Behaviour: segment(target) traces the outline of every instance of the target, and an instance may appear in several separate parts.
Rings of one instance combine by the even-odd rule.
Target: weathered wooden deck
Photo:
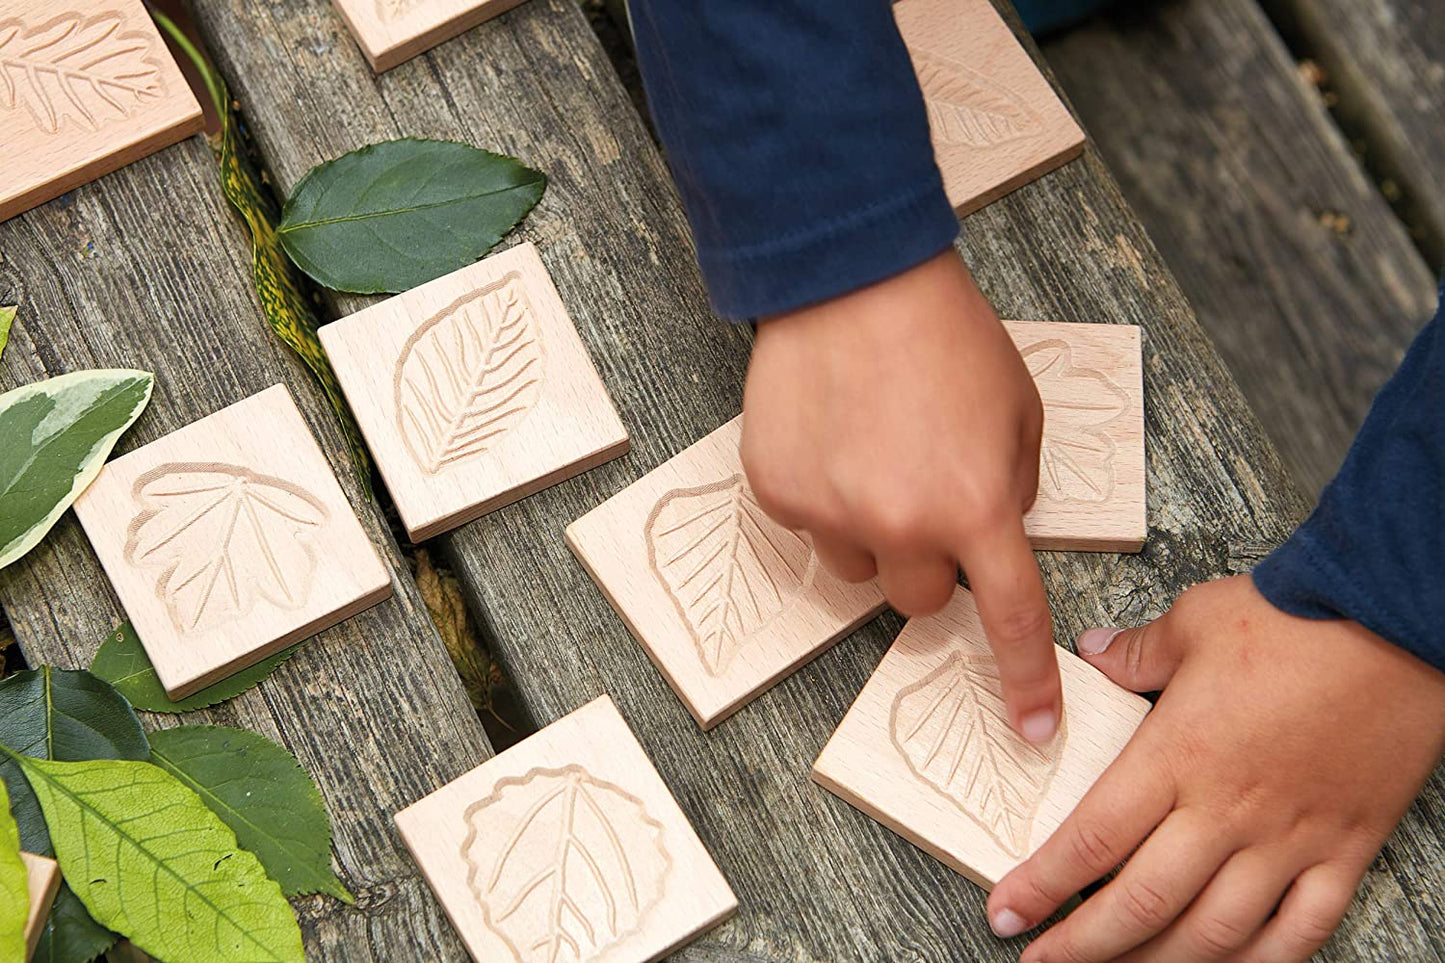
[[[701,734],[562,543],[563,525],[738,411],[748,334],[710,318],[678,202],[655,146],[574,0],[534,0],[379,78],[372,76],[339,19],[323,0],[210,0],[194,5],[200,31],[244,107],[271,173],[284,191],[315,163],[371,141],[402,135],[453,138],[512,153],[550,175],[549,192],[519,234],[536,242],[633,436],[632,454],[437,539],[533,721],[540,725],[610,691],[739,895],[740,915],[677,955],[684,960],[1012,960],[1018,950],[987,935],[981,891],[807,781],[808,767],[899,626],[882,617],[710,733]],[[1190,308],[1186,289],[1206,319],[1249,317],[1260,331],[1287,315],[1290,382],[1303,391],[1323,375],[1338,398],[1319,411],[1271,388],[1269,365],[1237,370],[1258,404],[1321,427],[1318,442],[1341,443],[1428,297],[1430,274],[1321,112],[1253,0],[1190,0],[1165,6],[1155,21],[1120,21],[1095,28],[1128,96],[1158,95],[1161,114],[1132,119],[1102,110],[1083,82],[1067,87],[1183,281],[1181,290],[1092,144],[1085,158],[967,219],[961,246],[1000,312],[1010,317],[1131,323],[1144,326],[1151,539],[1141,556],[1043,555],[1060,633],[1157,616],[1186,584],[1247,567],[1288,532],[1307,505]],[[207,715],[277,737],[317,777],[336,826],[338,869],[359,900],[352,909],[318,897],[297,901],[312,959],[461,959],[461,948],[392,831],[391,813],[481,761],[491,751],[378,511],[357,491],[335,421],[303,368],[270,337],[252,293],[246,237],[221,196],[208,150],[195,139],[0,226],[0,302],[25,305],[0,374],[0,387],[80,367],[126,364],[157,371],[156,400],[121,446],[125,451],[279,380],[290,384],[368,528],[392,563],[397,599],[322,634],[261,687]],[[37,552],[0,575],[0,600],[31,663],[83,664],[120,614],[80,528],[68,517]],[[1440,788],[1435,783],[1388,848],[1327,960],[1440,959]],[[1182,171],[1184,191],[1235,190],[1239,207],[1175,236],[1161,229],[1146,192],[1147,165],[1132,163],[1130,131],[1166,140],[1191,136],[1159,168]],[[1218,72],[1172,89],[1123,51],[1135,29]],[[1314,236],[1302,215],[1318,202],[1350,215],[1359,232],[1346,243]],[[1209,332],[1234,360],[1281,350],[1279,340],[1234,342],[1214,323]],[[1054,54],[1066,78],[1089,75],[1089,54],[1066,40]],[[1167,113],[1193,109],[1207,93],[1219,99],[1217,122],[1199,129]],[[1300,446],[1290,456],[1315,488],[1328,457]],[[1258,293],[1256,301],[1210,301],[1202,294],[1230,285]],[[1284,270],[1321,259],[1325,289]],[[1268,107],[1229,89],[1236,81],[1262,85]],[[1281,308],[1310,293],[1312,309],[1347,304],[1344,314]],[[1310,167],[1285,150],[1285,116]],[[1286,242],[1293,257],[1247,261]],[[343,296],[327,306],[337,316],[364,302]],[[1404,0],[1370,0],[1366,7],[1411,6]],[[1291,0],[1301,11],[1333,5]]]

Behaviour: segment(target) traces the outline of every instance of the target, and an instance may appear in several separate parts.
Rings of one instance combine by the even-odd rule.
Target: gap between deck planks
[[[310,958],[386,962],[417,957],[419,948],[457,958],[461,947],[393,830],[391,813],[492,755],[489,744],[376,506],[361,493],[334,415],[304,367],[271,335],[254,296],[246,236],[221,194],[217,166],[203,140],[194,138],[0,225],[0,303],[19,303],[20,313],[0,370],[0,389],[85,367],[134,366],[156,371],[156,390],[148,410],[117,447],[123,453],[279,381],[288,383],[365,528],[390,569],[395,598],[318,635],[262,685],[215,709],[179,716],[149,716],[148,728],[207,721],[251,729],[285,745],[316,780],[331,817],[341,878],[358,898],[354,908],[322,896],[294,900]],[[0,574],[0,599],[30,665],[86,666],[102,638],[123,618],[108,582],[71,512],[37,549]]]

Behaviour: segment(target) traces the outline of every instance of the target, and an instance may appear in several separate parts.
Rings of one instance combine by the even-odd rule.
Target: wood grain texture
[[[21,857],[27,871],[29,898],[29,906],[25,929],[25,935],[28,954],[33,954],[42,932],[47,917],[62,880],[59,864],[53,858],[22,852]]]
[[[1367,165],[1380,175],[1393,179],[1403,192],[1402,207],[1435,269],[1445,263],[1445,190],[1440,189],[1445,169],[1445,32],[1438,5],[1428,0],[1262,0],[1262,5],[1299,53],[1314,59],[1325,69],[1328,86],[1339,97],[1335,112],[1351,134],[1363,140]]]
[[[284,385],[275,385],[110,462],[75,504],[75,511],[168,695],[177,701],[384,600],[392,594],[391,579]]]
[[[761,509],[746,482],[739,450],[743,421],[739,415],[568,526],[566,542],[700,725],[709,729],[884,609],[882,591],[873,583],[849,586],[820,567],[808,539],[773,523]],[[1145,541],[1145,464],[1139,330],[1134,326],[1033,322],[1005,322],[1045,398],[1045,426],[1039,496],[1025,520],[1026,532],[1037,548],[1074,551],[1138,551]]]
[[[574,960],[642,961],[657,959],[733,914],[738,901],[611,699],[601,696],[395,815],[404,840],[478,963],[505,960],[528,963]]]
[[[383,72],[519,4],[523,0],[332,0],[337,11],[347,23],[374,71]]]
[[[199,131],[203,122],[201,109],[140,0],[0,0],[0,157],[0,222]]]
[[[1412,335],[1434,311],[1434,279],[1288,54],[1253,0],[1179,0],[1099,19],[1047,45],[1047,55],[1093,137],[1292,470],[1309,494],[1316,494],[1335,472],[1378,387],[1391,375]]]
[[[289,386],[373,544],[379,546],[395,587],[393,599],[323,632],[260,686],[213,710],[186,715],[184,721],[234,725],[256,731],[284,745],[315,778],[333,822],[338,873],[358,899],[350,908],[323,896],[295,900],[310,959],[385,961],[414,958],[419,946],[444,959],[464,952],[391,827],[388,814],[491,755],[486,738],[378,510],[359,489],[335,415],[303,366],[269,331],[252,292],[248,242],[219,190],[215,163],[204,143],[192,139],[0,225],[0,303],[22,305],[0,368],[0,389],[85,367],[142,367],[157,373],[154,400],[117,449],[127,452],[282,380]],[[124,617],[105,576],[73,515],[68,513],[38,548],[0,574],[0,600],[30,665],[85,666],[106,634]],[[175,725],[177,717],[153,717],[150,726]]]
[[[1013,731],[1007,719],[997,667],[987,643],[972,594],[960,586],[949,604],[935,616],[910,619],[813,765],[812,779],[986,889],[1034,852],[1062,822],[1127,744],[1151,706],[1145,699],[1122,688],[1064,648],[1057,649],[1066,711],[1059,732],[1047,746],[1033,746]]]
[[[807,781],[808,769],[899,627],[887,614],[806,666],[712,733],[699,733],[579,565],[567,556],[562,527],[737,413],[749,342],[746,330],[719,324],[708,311],[681,209],[660,157],[579,10],[568,0],[535,0],[375,80],[334,15],[306,0],[278,0],[262,10],[241,0],[199,5],[196,17],[251,115],[253,128],[283,189],[295,184],[311,165],[373,140],[406,134],[458,138],[514,154],[549,175],[549,190],[521,231],[537,243],[633,439],[629,455],[510,506],[439,539],[534,718],[550,722],[603,692],[611,693],[740,898],[741,913],[676,954],[681,960],[1016,960],[1020,945],[995,941],[984,922],[982,894],[958,875]],[[1096,152],[1086,147],[1083,158],[968,217],[961,247],[985,291],[1006,317],[1110,319],[1143,327],[1150,541],[1138,556],[1043,555],[1061,640],[1097,624],[1132,624],[1157,615],[1191,582],[1249,568],[1302,517],[1306,505]],[[1420,922],[1382,886],[1350,917],[1339,946],[1365,960],[1413,959]],[[1400,951],[1393,958],[1372,951],[1382,941]],[[365,302],[344,297],[339,314]]]
[[[949,199],[960,217],[980,208],[1080,155],[1085,138],[1082,130],[989,0],[899,0],[894,6],[895,19],[911,55],[927,107],[935,154]]]
[[[628,435],[533,244],[524,243],[321,328],[320,336],[411,540],[417,543],[626,452]]]

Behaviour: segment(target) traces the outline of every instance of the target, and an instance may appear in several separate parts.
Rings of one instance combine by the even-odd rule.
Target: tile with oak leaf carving
[[[202,111],[141,3],[135,0],[0,0],[0,153],[0,221],[11,217],[200,130]]]
[[[390,577],[284,385],[274,386],[110,462],[74,507],[168,694],[175,700],[222,679],[391,595]]]
[[[350,29],[358,45],[374,71],[378,73],[388,70],[469,29],[518,5],[523,0],[332,0],[334,6]]]
[[[475,960],[550,963],[560,960],[620,963],[657,959],[734,913],[735,897],[610,698],[603,695],[397,814],[394,820],[408,848]]]
[[[411,539],[419,542],[622,454],[628,445],[626,432],[534,245],[526,242],[321,328],[319,335]]]
[[[935,616],[910,619],[814,764],[813,780],[987,889],[1040,846],[1123,749],[1150,707],[1145,699],[1118,686],[1063,647],[1056,649],[1064,688],[1065,719],[1053,742],[1040,748],[1025,741],[1007,724],[996,663],[987,645],[971,593],[960,586],[947,607]]]
[[[962,217],[1080,155],[1085,135],[989,0],[899,0],[893,7],[898,27],[909,49],[924,97],[936,156],[948,198]]]

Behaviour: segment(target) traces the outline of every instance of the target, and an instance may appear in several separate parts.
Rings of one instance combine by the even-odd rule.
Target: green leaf
[[[257,684],[298,651],[304,643],[297,644],[179,701],[169,699],[131,623],[127,621],[115,628],[102,644],[93,659],[90,671],[111,684],[138,710],[162,713],[181,713],[209,707],[239,695]]]
[[[16,315],[18,308],[14,306],[0,306],[0,357],[3,357],[3,353],[8,341],[12,325]]]
[[[137,418],[150,398],[154,378],[147,372],[131,370],[98,370],[76,372],[21,387],[0,395],[0,569],[13,562],[35,546],[82,491],[93,481],[118,438]]]
[[[33,955],[31,963],[88,963],[107,951],[117,942],[118,936],[97,923],[63,879]]]
[[[286,203],[277,233],[289,257],[314,280],[338,290],[362,293],[402,292],[472,263],[493,248],[537,203],[546,187],[546,176],[509,157],[455,142],[403,139],[367,146],[312,169],[302,178]]]
[[[194,793],[161,768],[144,762],[103,760],[71,763],[29,759],[0,746],[23,770],[41,804],[64,876],[95,919],[125,936],[150,955],[167,961],[299,961],[304,959],[300,931],[289,905],[254,855],[238,846],[235,835]]]
[[[37,670],[18,672],[0,681],[0,738],[20,754],[37,758],[73,761],[96,759],[147,759],[150,752],[146,737],[132,708],[111,685],[84,670],[72,671],[43,666]],[[0,756],[0,777],[7,783],[24,850],[47,855],[52,852],[44,821],[35,798],[13,761]]]
[[[20,855],[19,831],[10,811],[8,794],[0,781],[0,961],[24,960],[28,949],[25,934],[29,905],[28,870]]]
[[[285,748],[254,732],[217,726],[193,725],[157,732],[151,736],[152,761],[189,787],[235,832],[240,845],[255,854],[286,896],[326,893],[349,903],[353,898],[330,868],[331,826],[319,792],[308,774]]]

